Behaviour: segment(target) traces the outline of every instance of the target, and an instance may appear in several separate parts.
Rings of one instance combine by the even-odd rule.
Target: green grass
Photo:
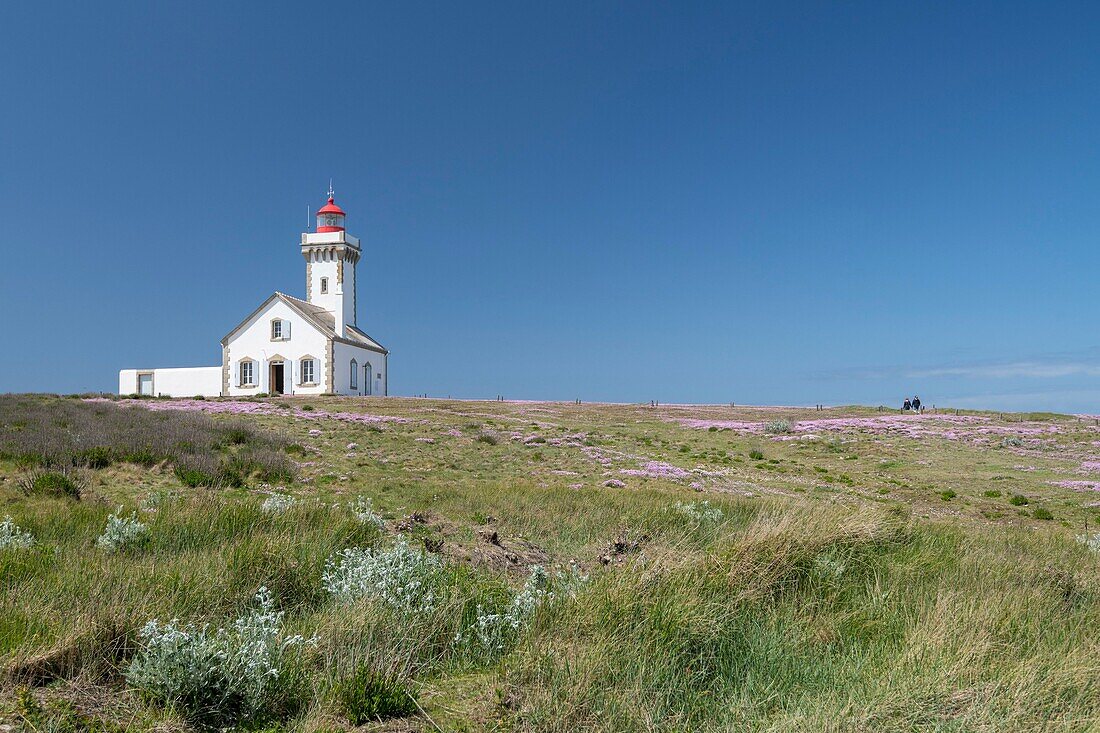
[[[187,729],[186,720],[125,685],[124,674],[150,618],[224,627],[249,608],[260,585],[271,590],[289,632],[315,639],[287,677],[286,701],[272,708],[270,724],[288,731],[340,730],[397,715],[424,729],[526,731],[1088,730],[1100,725],[1100,654],[1093,639],[1100,620],[1100,558],[1074,539],[1091,515],[1087,497],[1048,483],[1075,470],[1052,449],[1016,456],[996,441],[901,437],[858,431],[812,440],[770,440],[760,434],[681,427],[676,417],[774,421],[773,410],[312,398],[313,411],[358,411],[410,420],[367,425],[278,414],[248,417],[248,430],[226,417],[211,461],[218,467],[256,441],[287,445],[299,478],[272,483],[255,470],[213,487],[189,487],[172,462],[83,461],[88,480],[78,503],[54,491],[24,493],[19,483],[33,471],[15,455],[0,458],[0,512],[36,537],[29,550],[0,550],[0,721],[37,730]],[[343,548],[388,546],[398,538],[440,552],[445,568],[432,612],[409,617],[375,601],[338,604],[322,587],[327,560]],[[479,610],[504,611],[534,562],[560,569],[572,561],[590,578],[577,595],[544,603],[505,649],[491,652],[469,641]],[[149,542],[126,553],[108,555],[94,546],[112,511],[140,509]],[[1036,416],[1061,430],[1054,439],[1066,448],[1088,444],[1093,434],[1063,416]],[[1043,506],[1017,513],[994,487],[1007,478]],[[386,520],[383,528],[358,522],[347,505],[362,494]],[[705,499],[723,513],[718,521],[696,521],[674,505]],[[275,489],[299,499],[285,514],[265,514],[260,504]],[[631,473],[654,461],[690,472]],[[798,426],[822,413],[792,411],[783,418]],[[878,410],[846,408],[825,414],[874,417]],[[611,475],[625,482],[623,489],[603,486]]]

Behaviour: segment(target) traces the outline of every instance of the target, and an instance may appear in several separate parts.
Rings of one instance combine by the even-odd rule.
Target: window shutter
[[[290,331],[291,327],[291,321],[283,321],[283,339],[289,340],[291,335]]]

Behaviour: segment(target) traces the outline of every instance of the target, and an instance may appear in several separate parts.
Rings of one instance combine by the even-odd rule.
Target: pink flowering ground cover
[[[1081,480],[1061,480],[1047,482],[1051,485],[1063,488],[1068,488],[1077,491],[1100,491],[1100,482]]]
[[[654,460],[648,461],[639,469],[620,469],[620,473],[624,475],[653,478],[659,478],[682,479],[691,476],[692,472],[677,466],[661,461]]]
[[[387,422],[400,423],[410,422],[407,418],[341,411],[334,412],[318,409],[308,411],[293,407],[288,409],[269,402],[260,402],[229,400],[202,400],[184,399],[162,400],[124,400],[117,401],[120,406],[135,406],[154,411],[164,411],[168,410],[198,412],[213,414],[252,415],[289,415],[296,418],[313,420],[332,419],[347,423],[375,424]]]
[[[949,415],[924,413],[917,415],[901,415],[897,414],[867,417],[848,417],[801,420],[792,423],[791,431],[799,435],[777,435],[774,440],[792,440],[807,435],[821,433],[858,432],[914,438],[937,437],[950,440],[973,439],[982,436],[1048,436],[1060,433],[1061,429],[1056,425],[1034,424],[990,425],[991,417],[972,415]],[[703,429],[715,428],[750,434],[764,434],[764,424],[760,422],[687,418],[674,418],[670,420],[688,428]]]

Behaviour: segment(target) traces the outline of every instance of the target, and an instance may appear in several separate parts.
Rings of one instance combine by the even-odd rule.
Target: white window
[[[271,322],[271,340],[276,341],[289,340],[290,336],[290,323],[291,322],[279,319],[273,319]]]
[[[315,361],[311,358],[309,359],[303,359],[300,364],[301,382],[304,384],[310,384],[315,383]]]
[[[358,375],[358,368],[357,361],[353,358],[350,363],[350,389],[357,389]]]
[[[239,367],[239,374],[240,378],[239,382],[239,386],[253,386],[255,383],[254,378],[255,374],[254,369],[254,363],[250,359],[245,361],[241,361]]]
[[[328,294],[328,278],[323,276],[320,280],[320,290],[321,294]]]

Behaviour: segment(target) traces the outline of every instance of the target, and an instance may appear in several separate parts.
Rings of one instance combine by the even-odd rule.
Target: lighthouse
[[[306,262],[306,301],[334,314],[336,333],[342,337],[347,337],[347,326],[356,326],[356,267],[361,257],[360,242],[358,238],[347,233],[345,228],[346,212],[335,202],[334,193],[330,185],[327,203],[316,212],[316,232],[303,232],[301,242],[301,252]]]
[[[346,212],[337,204],[330,184],[326,203],[317,210],[315,231],[301,233],[300,251],[305,260],[306,292],[305,300],[276,291],[222,339],[222,362],[220,366],[158,369],[122,369],[119,374],[119,394],[190,396],[309,395],[326,394],[366,396],[385,396],[388,392],[388,350],[357,326],[356,270],[361,257],[360,239],[346,232]]]

